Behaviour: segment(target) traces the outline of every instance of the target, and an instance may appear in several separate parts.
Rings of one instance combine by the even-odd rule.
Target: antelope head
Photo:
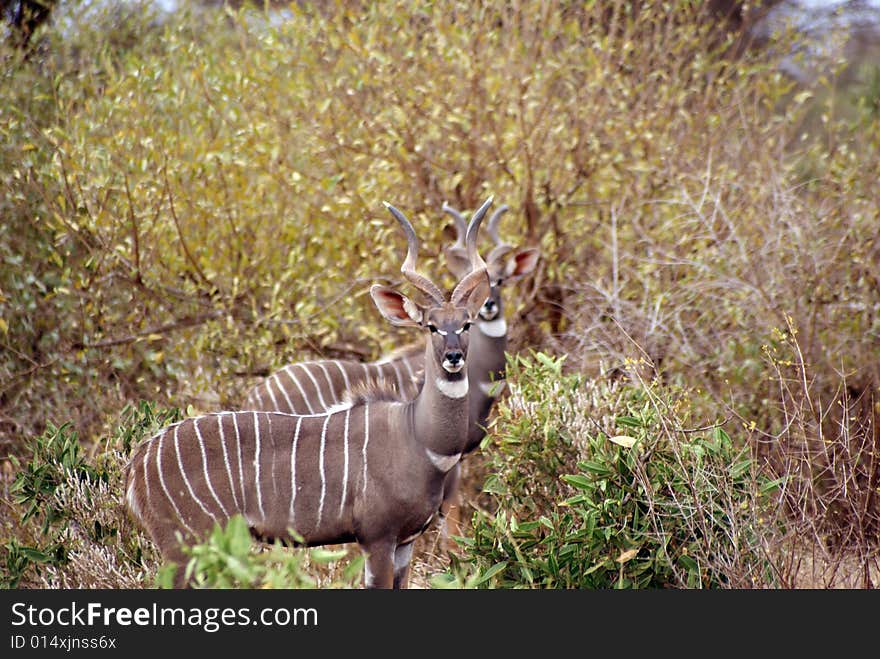
[[[498,223],[501,216],[510,208],[506,205],[501,205],[489,218],[486,229],[495,245],[487,257],[486,266],[490,281],[490,293],[479,311],[479,319],[484,322],[484,331],[492,331],[491,323],[498,321],[499,331],[502,324],[506,333],[506,325],[503,321],[503,306],[501,289],[504,284],[515,281],[533,271],[536,265],[540,253],[538,248],[516,248],[500,239],[498,232]],[[448,268],[457,277],[462,277],[471,267],[466,246],[467,225],[463,216],[456,210],[444,202],[442,210],[453,217],[456,231],[456,242],[444,249]]]
[[[445,380],[466,382],[466,363],[469,339],[468,330],[479,314],[490,294],[490,284],[487,266],[477,251],[477,232],[492,201],[491,196],[473,216],[464,233],[463,251],[469,267],[462,274],[448,299],[437,285],[416,270],[416,261],[419,243],[412,225],[401,212],[389,204],[385,205],[404,230],[408,244],[407,255],[401,270],[405,278],[427,297],[427,304],[420,304],[387,286],[373,285],[371,295],[380,312],[392,325],[421,327],[429,332],[429,351],[434,367],[433,372]],[[466,385],[461,396],[467,393]]]

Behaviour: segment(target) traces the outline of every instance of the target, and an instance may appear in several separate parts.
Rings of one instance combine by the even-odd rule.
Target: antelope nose
[[[463,355],[461,351],[448,351],[445,356],[445,360],[451,365],[456,365],[460,363],[463,359]]]

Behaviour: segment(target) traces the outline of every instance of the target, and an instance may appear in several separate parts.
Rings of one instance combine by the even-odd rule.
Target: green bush
[[[229,520],[224,528],[216,525],[209,538],[202,543],[185,549],[191,558],[185,566],[165,565],[158,571],[157,584],[162,588],[171,588],[176,571],[182,568],[194,587],[203,588],[306,588],[325,587],[349,588],[358,585],[363,567],[363,559],[359,554],[342,568],[334,570],[334,563],[351,554],[348,549],[330,550],[321,548],[306,550],[290,550],[277,545],[265,550],[256,551],[246,522],[242,516],[236,515]],[[320,573],[315,570],[321,565]]]
[[[25,458],[12,457],[12,463],[18,471],[11,488],[17,516],[6,524],[18,527],[4,548],[5,566],[2,583],[5,587],[19,587],[22,583],[55,587],[133,587],[141,584],[155,561],[154,550],[141,532],[133,526],[124,506],[124,468],[133,445],[156,430],[180,419],[182,415],[178,409],[158,410],[150,403],[143,402],[136,406],[126,407],[118,419],[115,432],[102,441],[100,450],[90,458],[81,448],[77,435],[68,422],[57,427],[49,422],[47,432],[32,441]]]
[[[736,587],[772,584],[772,565],[760,538],[770,529],[769,519],[762,522],[774,484],[758,478],[752,459],[734,444],[721,425],[693,429],[688,393],[656,383],[627,384],[607,378],[589,379],[562,371],[562,361],[541,353],[509,360],[510,397],[501,405],[494,426],[491,464],[493,472],[485,488],[495,496],[497,508],[493,515],[476,514],[473,537],[461,540],[477,577],[470,583],[486,587],[583,588]]]

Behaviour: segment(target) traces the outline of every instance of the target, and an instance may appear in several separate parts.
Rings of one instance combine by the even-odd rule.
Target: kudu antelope
[[[456,465],[467,443],[469,378],[466,370],[470,326],[489,294],[489,277],[476,246],[478,229],[491,202],[489,198],[472,218],[465,239],[472,270],[459,280],[448,299],[436,284],[416,271],[418,239],[408,219],[392,205],[385,204],[407,235],[407,254],[401,270],[405,278],[428,297],[427,305],[418,304],[391,288],[374,284],[370,293],[381,314],[394,325],[425,329],[424,386],[412,401],[388,400],[385,394],[364,395],[320,413],[295,415],[258,411],[221,412],[188,419],[164,429],[138,447],[126,469],[126,501],[133,514],[149,533],[165,558],[183,566],[185,557],[179,543],[203,539],[215,523],[223,523],[234,514],[242,514],[257,537],[311,545],[357,542],[367,554],[365,583],[369,587],[406,587],[414,539],[424,531],[440,507],[446,475]],[[178,585],[183,586],[183,569],[178,569]]]
[[[404,347],[377,361],[365,363],[349,360],[316,360],[289,364],[263,380],[249,392],[243,409],[249,409],[303,414],[320,412],[340,403],[348,393],[366,383],[384,381],[396,387],[402,398],[416,397],[423,381],[424,353],[419,344]],[[501,287],[530,273],[536,265],[539,253],[536,248],[517,249],[502,241],[498,234],[498,219],[509,207],[505,204],[490,215],[486,228],[495,245],[486,261],[492,290],[480,312],[477,322],[478,333],[474,333],[468,363],[469,378],[479,386],[470,393],[471,423],[467,452],[474,450],[483,438],[485,425],[495,397],[502,390],[507,342],[507,324],[504,315]],[[455,219],[456,242],[444,250],[449,270],[458,278],[465,276],[470,268],[465,245],[467,222],[461,213],[444,203],[442,209]]]
[[[503,205],[494,212],[487,223],[486,230],[495,245],[486,258],[490,282],[490,294],[480,310],[476,325],[477,331],[472,335],[468,368],[474,386],[469,395],[471,425],[465,453],[470,452],[477,448],[485,435],[485,426],[494,401],[504,386],[508,325],[504,313],[502,287],[518,280],[534,270],[540,254],[538,247],[516,248],[500,239],[498,232],[498,220],[508,209],[508,205]],[[444,250],[448,268],[457,279],[466,276],[471,270],[466,244],[467,224],[461,213],[444,203],[441,209],[453,217],[456,230],[456,241]]]
[[[415,398],[423,382],[424,350],[407,346],[376,362],[365,363],[342,360],[318,360],[289,364],[253,387],[243,408],[291,413],[315,413],[340,403],[349,392],[368,383],[382,380],[394,386],[403,398]],[[469,427],[465,455],[476,449],[485,435],[485,428],[494,400],[503,389],[508,326],[504,314],[502,287],[532,272],[540,255],[538,248],[516,248],[501,240],[498,231],[499,218],[510,208],[505,204],[495,211],[486,222],[486,230],[495,245],[486,259],[490,280],[490,294],[481,308],[476,323],[477,332],[472,332],[467,365],[469,381],[472,385],[469,395]],[[445,203],[441,209],[453,217],[456,234],[455,242],[444,249],[448,269],[458,278],[464,278],[471,270],[466,243],[468,223],[460,212]],[[444,516],[457,489],[461,465],[456,465],[449,475],[443,509]]]

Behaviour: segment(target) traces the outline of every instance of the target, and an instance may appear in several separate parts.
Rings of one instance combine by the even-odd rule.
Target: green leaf
[[[340,560],[346,557],[349,553],[347,549],[341,549],[333,550],[317,547],[310,550],[310,556],[315,563],[325,564]]]
[[[503,561],[495,564],[483,572],[475,582],[475,585],[483,584],[497,574],[504,570],[507,566],[507,561]]]
[[[565,482],[579,489],[587,490],[588,489],[593,489],[594,485],[594,481],[582,475],[562,475],[561,479]]]
[[[636,417],[626,415],[622,416],[619,416],[615,418],[617,425],[628,427],[636,428],[640,428],[644,427],[643,421]]]

